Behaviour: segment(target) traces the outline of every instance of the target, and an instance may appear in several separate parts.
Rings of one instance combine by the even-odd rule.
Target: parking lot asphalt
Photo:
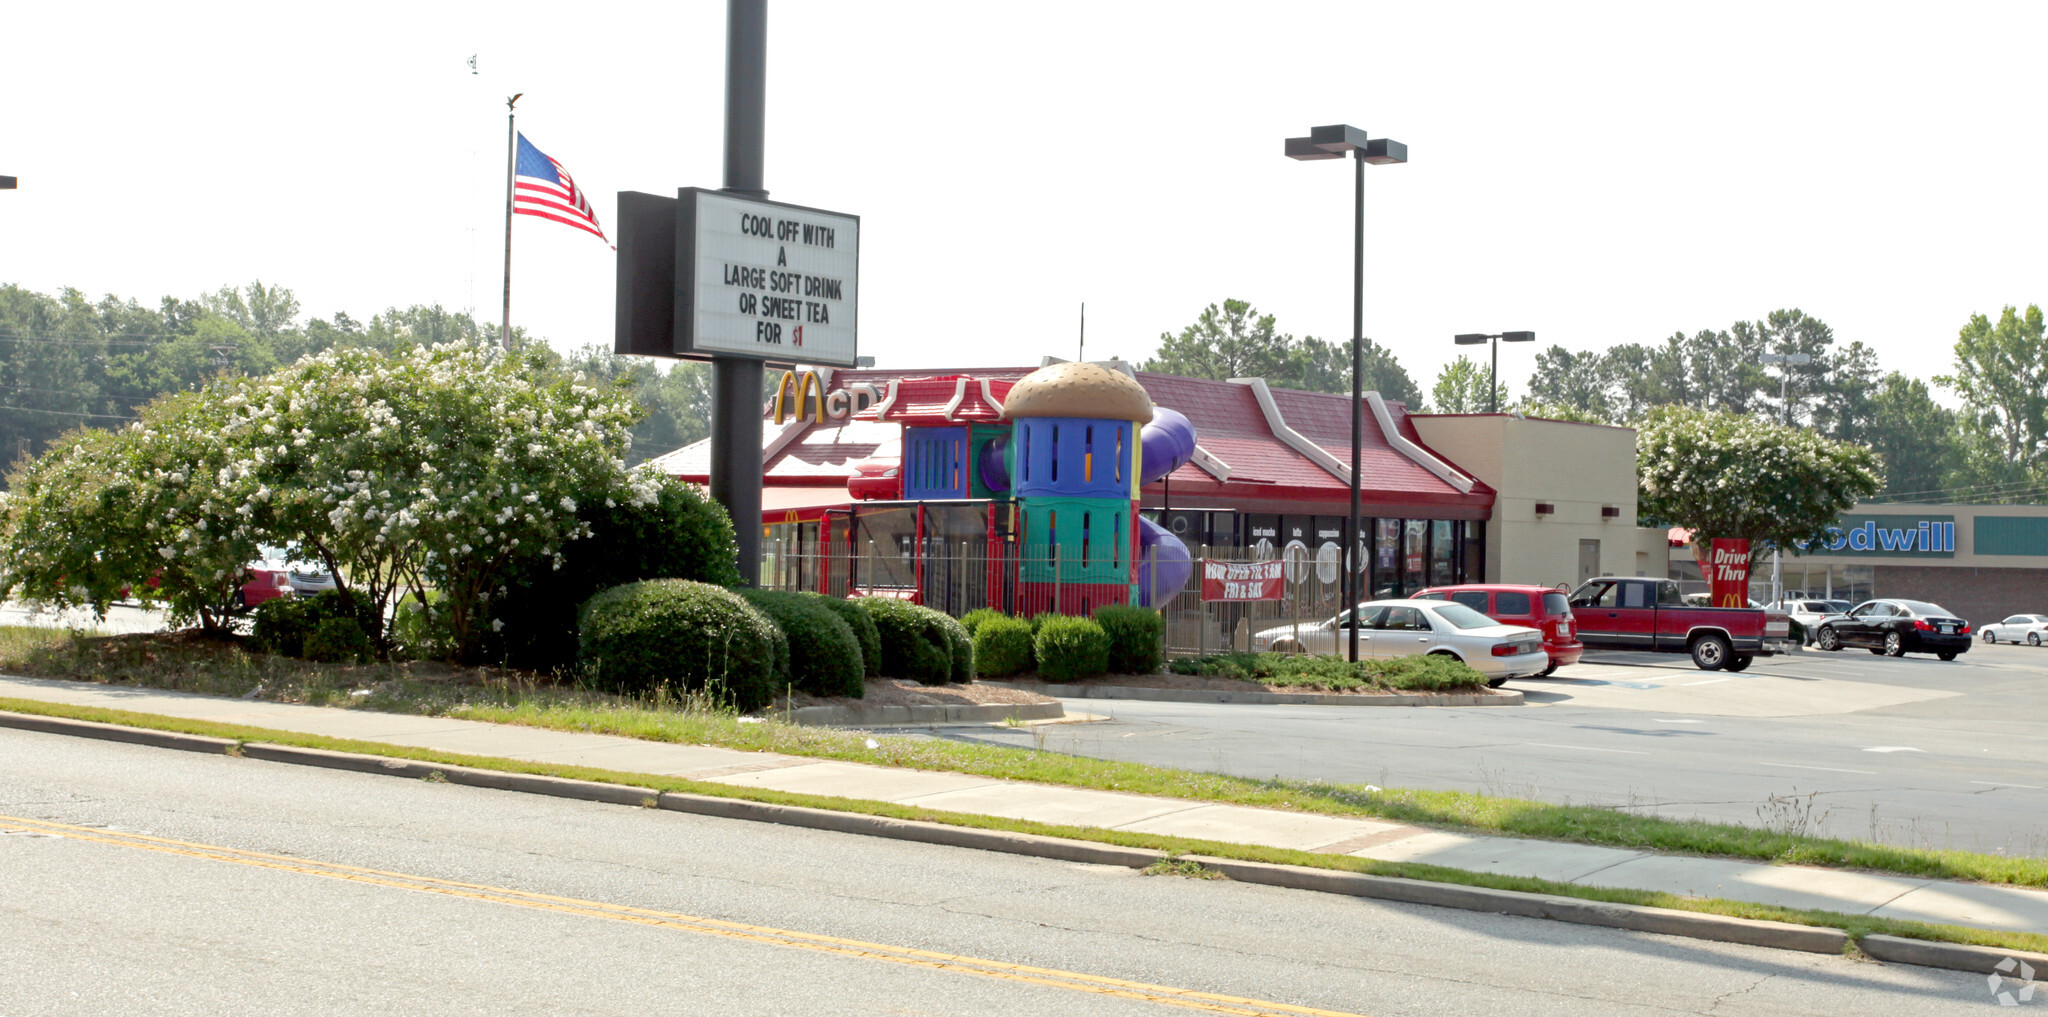
[[[1553,802],[1610,805],[1678,818],[1700,818],[1915,846],[2029,854],[2048,852],[2048,648],[1978,645],[1956,662],[1812,651],[1761,659],[1747,673],[1700,672],[1678,655],[1600,653],[1549,678],[1510,681],[1529,701],[1519,709],[1363,709],[1073,700],[1068,710],[1106,716],[1104,722],[1039,729],[947,732],[944,736],[1045,749],[1242,775],[1478,791]]]

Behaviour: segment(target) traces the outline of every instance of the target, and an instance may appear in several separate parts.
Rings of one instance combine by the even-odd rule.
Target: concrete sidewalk
[[[1036,784],[965,775],[458,720],[222,698],[126,687],[0,676],[0,697],[92,706],[476,755],[676,777],[789,792],[913,804],[941,810],[1428,864],[1592,886],[1644,890],[1995,929],[2048,933],[2048,891],[1695,857],[1534,840],[1451,833],[1393,823]]]

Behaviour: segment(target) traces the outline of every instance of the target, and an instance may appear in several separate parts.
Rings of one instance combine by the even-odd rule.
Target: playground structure
[[[1024,617],[1045,611],[1082,615],[1109,604],[1163,605],[1184,589],[1193,571],[1192,557],[1182,540],[1138,514],[1139,490],[1183,465],[1195,454],[1196,430],[1182,414],[1156,406],[1130,374],[1093,363],[1058,363],[1012,381],[956,375],[898,380],[859,417],[902,426],[902,501],[870,501],[824,514],[802,585],[827,593],[895,596],[945,609],[972,602]]]

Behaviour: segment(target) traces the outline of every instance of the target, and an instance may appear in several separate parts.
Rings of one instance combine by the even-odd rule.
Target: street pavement
[[[0,1014],[750,1014],[1143,1014],[1182,1011],[1396,1015],[1939,1015],[1994,1005],[1983,976],[1233,883],[1144,876],[1126,870],[3,729],[0,733]]]
[[[1413,861],[1471,870],[1576,883],[2029,932],[2048,932],[2048,891],[1658,854],[1593,846],[1451,833],[1381,821],[1008,781],[984,777],[442,718],[274,703],[94,684],[0,677],[0,696],[68,703],[511,759],[662,775],[803,794],[886,801],[938,810],[1388,860]]]
[[[78,608],[66,610],[42,609],[17,601],[0,602],[0,625],[23,626],[82,630],[105,634],[127,634],[160,631],[164,626],[163,611],[132,604],[112,604],[105,618],[96,617],[90,610]]]
[[[1675,818],[1701,818],[1902,845],[2033,855],[2048,851],[2048,648],[1979,644],[1956,663],[1926,657],[1886,658],[1859,651],[1799,653],[1758,660],[1747,673],[1700,672],[1675,654],[1604,654],[1549,678],[1512,681],[1529,705],[1479,709],[1260,706],[1087,699],[1067,701],[1068,711],[1104,715],[1105,722],[1028,731],[957,728],[946,737],[1043,747],[1049,750],[1262,778],[1278,777],[1505,794],[1550,802],[1617,806]]]

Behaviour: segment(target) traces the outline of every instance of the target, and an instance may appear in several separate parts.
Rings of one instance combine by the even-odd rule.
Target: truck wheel
[[[1816,638],[1816,644],[1821,650],[1831,652],[1842,649],[1838,635],[1831,626],[1823,626],[1818,631]]]
[[[1890,632],[1886,634],[1883,652],[1886,656],[1903,657],[1905,652],[1901,635],[1897,632]]]
[[[1734,654],[1724,669],[1734,672],[1740,672],[1746,670],[1753,662],[1754,656],[1750,654]]]
[[[1701,637],[1692,644],[1690,656],[1698,669],[1708,671],[1721,670],[1729,664],[1732,656],[1732,650],[1729,643],[1723,636],[1709,634]]]

